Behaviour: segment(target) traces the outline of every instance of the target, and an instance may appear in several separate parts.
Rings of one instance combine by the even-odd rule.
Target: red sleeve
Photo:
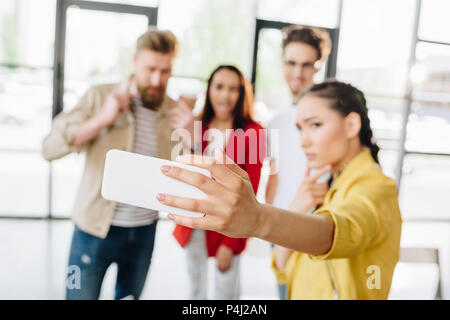
[[[245,249],[247,238],[232,238],[225,236],[224,236],[222,240],[221,245],[225,245],[226,246],[232,250],[234,254],[239,254]]]
[[[264,128],[257,124],[254,126],[258,133],[256,136],[256,142],[252,141],[249,141],[248,152],[249,155],[246,162],[244,169],[248,174],[255,194],[257,193],[258,188],[260,179],[261,171],[264,160],[266,156],[267,149],[266,142],[266,132]],[[252,159],[251,154],[257,154],[257,159],[256,163],[249,163],[248,159]]]
[[[256,141],[249,141],[248,150],[248,154],[251,154],[253,152],[257,153],[257,159],[256,163],[249,163],[248,159],[253,157],[247,156],[246,163],[243,169],[248,173],[255,195],[257,192],[258,186],[259,184],[261,171],[263,162],[266,156],[266,132],[261,126],[257,125],[253,127],[258,132]],[[221,244],[225,245],[229,248],[232,249],[235,254],[241,253],[245,248],[247,240],[246,238],[232,238],[224,236]]]

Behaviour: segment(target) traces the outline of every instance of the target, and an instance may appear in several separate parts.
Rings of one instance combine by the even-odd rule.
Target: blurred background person
[[[46,160],[55,160],[73,152],[86,151],[85,167],[72,216],[75,225],[70,252],[69,266],[79,266],[81,273],[81,287],[72,289],[66,288],[66,299],[98,299],[105,272],[112,263],[116,263],[118,267],[115,295],[115,299],[130,298],[138,299],[144,286],[151,260],[158,217],[158,212],[123,204],[118,204],[104,199],[101,195],[101,187],[106,153],[111,149],[120,149],[145,155],[169,159],[171,152],[171,132],[168,115],[169,111],[177,104],[165,94],[177,48],[177,40],[172,32],[151,28],[138,38],[133,60],[134,72],[124,83],[101,85],[90,88],[71,112],[59,114],[54,120],[52,130],[43,142],[43,154]]]
[[[213,71],[208,81],[205,105],[199,117],[202,123],[201,141],[193,141],[192,151],[200,151],[205,155],[211,155],[215,148],[225,149],[226,153],[248,173],[254,192],[258,189],[262,164],[265,155],[266,143],[262,126],[255,122],[252,117],[253,99],[251,86],[245,79],[240,70],[233,66],[227,65],[221,65]],[[216,261],[216,268],[214,278],[214,299],[240,299],[240,254],[245,250],[247,238],[231,238],[216,232],[197,230],[177,225],[173,233],[180,245],[185,248],[188,267],[190,289],[189,294],[189,299],[207,299],[207,263],[209,257],[214,257]],[[192,130],[193,117],[189,108],[184,107],[172,113],[172,126],[177,127],[183,126]]]
[[[292,104],[286,107],[269,122],[268,129],[274,129],[279,130],[279,140],[272,142],[278,145],[278,154],[270,154],[272,171],[266,187],[266,202],[281,208],[287,208],[295,193],[295,188],[301,180],[306,162],[304,154],[300,147],[294,148],[294,141],[298,141],[298,133],[295,127],[295,114],[300,95],[303,90],[314,83],[314,77],[327,58],[331,50],[331,41],[326,31],[315,28],[296,26],[290,26],[283,30],[284,36],[282,44],[283,54],[283,75],[292,95]]]
[[[331,50],[331,41],[327,32],[317,28],[294,26],[283,29],[284,35],[282,44],[283,56],[283,74],[292,96],[292,104],[286,107],[269,122],[268,129],[278,130],[279,135],[277,141],[271,141],[271,144],[277,144],[278,152],[270,152],[270,174],[267,183],[265,196],[266,202],[280,208],[287,209],[295,194],[295,190],[302,180],[306,164],[306,159],[303,151],[297,143],[298,139],[298,132],[295,126],[295,118],[296,108],[301,92],[306,88],[314,83],[314,77],[326,60]],[[286,299],[286,289],[284,285],[279,285],[279,291],[280,299]],[[280,248],[279,255],[283,254]]]

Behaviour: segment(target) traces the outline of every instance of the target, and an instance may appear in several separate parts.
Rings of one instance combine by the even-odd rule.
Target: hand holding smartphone
[[[202,217],[204,213],[200,213],[167,206],[160,203],[156,198],[156,193],[161,193],[197,199],[205,199],[206,195],[201,191],[194,187],[177,180],[172,179],[161,173],[161,165],[178,166],[211,177],[210,172],[204,169],[171,161],[113,149],[108,152],[106,157],[102,188],[101,192],[103,197],[108,200],[129,204],[139,207],[193,217]]]

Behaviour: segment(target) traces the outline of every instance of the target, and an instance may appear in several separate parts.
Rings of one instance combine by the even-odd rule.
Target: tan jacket
[[[116,203],[105,199],[101,195],[101,189],[106,153],[111,149],[132,150],[134,141],[135,119],[131,111],[126,111],[119,116],[114,125],[102,130],[99,135],[82,148],[86,153],[84,170],[72,214],[72,218],[77,226],[82,230],[97,237],[105,238],[109,230],[115,211]],[[112,92],[121,92],[127,89],[127,83],[95,86],[89,89],[80,100],[75,108],[69,112],[59,114],[54,120],[52,129],[48,136],[44,139],[42,151],[45,159],[50,161],[60,158],[72,152],[81,152],[70,145],[81,124],[98,114],[103,105],[108,94]],[[172,129],[169,124],[168,112],[176,106],[176,102],[166,96],[161,107],[160,116],[156,124],[158,147],[158,157],[170,160],[172,147],[178,142],[171,142]]]

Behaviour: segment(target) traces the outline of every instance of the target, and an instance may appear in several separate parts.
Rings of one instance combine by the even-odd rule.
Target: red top
[[[229,137],[225,147],[225,153],[244,170],[248,173],[253,189],[256,195],[259,183],[261,170],[263,161],[266,155],[266,143],[265,132],[262,126],[252,120],[245,124],[244,128],[235,130]],[[225,245],[231,249],[235,255],[239,254],[245,249],[247,238],[231,238],[213,231],[206,231],[206,236],[207,252],[209,257],[214,257],[220,245]],[[172,233],[183,248],[189,241],[193,229],[183,226],[177,225]],[[205,134],[209,127],[209,123],[202,128],[202,153],[206,148],[209,142]]]

